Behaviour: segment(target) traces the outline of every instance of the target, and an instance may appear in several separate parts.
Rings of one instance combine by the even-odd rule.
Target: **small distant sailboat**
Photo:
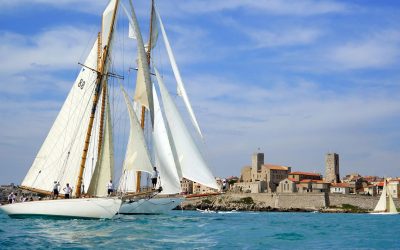
[[[379,214],[386,215],[395,214],[399,214],[398,210],[397,210],[395,205],[391,194],[387,187],[387,181],[385,178],[384,183],[384,185],[382,193],[378,202],[374,210],[371,214]]]

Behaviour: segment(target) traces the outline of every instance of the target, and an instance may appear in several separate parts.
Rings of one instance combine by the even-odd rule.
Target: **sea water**
[[[53,219],[34,218],[26,219],[12,219],[5,215],[0,213],[0,249],[28,249],[61,248],[86,249],[91,248],[114,249],[283,249],[400,249],[400,215],[341,214],[301,213],[259,212],[204,213],[196,211],[171,211],[171,213],[162,215],[143,215],[123,216],[119,219],[109,220]]]

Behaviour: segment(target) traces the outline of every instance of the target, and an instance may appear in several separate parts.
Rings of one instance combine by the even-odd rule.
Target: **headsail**
[[[154,8],[156,15],[158,19],[160,28],[163,36],[163,38],[172,68],[177,84],[177,90],[178,94],[182,97],[189,114],[192,122],[197,131],[202,138],[202,134],[195,115],[192,108],[188,97],[185,88],[174,56],[163,24],[160,16],[157,10]]]
[[[211,188],[219,189],[219,188],[213,175],[207,165],[197,146],[186,127],[180,114],[176,106],[168,92],[156,68],[154,67],[162,98],[165,113],[169,129],[170,129],[173,140],[181,168],[183,177],[202,184]]]
[[[87,193],[92,196],[106,196],[107,194],[106,185],[109,181],[113,179],[114,167],[114,154],[113,141],[111,119],[110,106],[109,104],[108,95],[106,95],[105,109],[104,130],[103,144],[99,158],[97,162],[96,167],[90,182]]]
[[[170,134],[167,130],[159,103],[156,91],[153,85],[153,97],[155,110],[155,122],[153,134],[153,142],[155,153],[155,157],[156,165],[160,172],[160,177],[162,189],[162,194],[173,194],[180,193],[181,191],[180,181],[182,177],[174,145],[170,145],[173,141]]]
[[[121,89],[124,97],[128,112],[130,120],[130,132],[126,151],[125,158],[123,165],[123,175],[121,178],[121,182],[125,179],[125,175],[132,174],[128,172],[137,171],[143,171],[151,173],[153,168],[151,163],[151,159],[148,151],[142,129],[129,99],[128,95],[121,85]],[[126,183],[125,183],[120,183],[120,190],[127,190]],[[129,179],[130,184],[133,183]]]

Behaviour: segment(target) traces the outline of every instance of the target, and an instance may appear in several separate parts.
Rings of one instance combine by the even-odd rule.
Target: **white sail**
[[[176,163],[180,164],[177,159],[175,159],[173,151],[171,148],[170,137],[167,131],[162,113],[154,86],[153,87],[153,96],[155,112],[153,138],[154,145],[156,166],[160,173],[160,183],[162,187],[162,194],[173,194],[180,193],[181,191],[180,181],[181,177],[178,173]]]
[[[374,210],[374,211],[379,212],[386,211],[386,197],[387,193],[386,186],[386,180],[385,182],[382,193],[381,194],[380,198]]]
[[[174,56],[163,24],[160,16],[155,7],[154,9],[156,14],[159,22],[159,24],[165,45],[169,58],[172,68],[177,84],[177,89],[178,93],[182,98],[190,116],[192,122],[197,131],[202,138],[202,134],[195,115],[192,108],[188,97],[185,88]]]
[[[52,185],[53,181],[60,181],[61,187],[68,183],[74,185],[77,179],[85,137],[90,115],[93,95],[97,73],[83,67],[80,72],[65,101],[56,119],[34,161],[31,167],[22,183],[25,186],[42,190],[52,191]],[[84,64],[88,67],[97,69],[97,40],[91,50]]]
[[[48,191],[52,191],[52,187],[53,181],[59,181],[62,187],[69,183],[73,186],[76,182],[79,170],[82,153],[91,111],[97,73],[89,69],[97,69],[97,49],[98,45],[97,39],[84,63],[86,67],[82,67],[56,119],[23,182],[22,186]],[[88,185],[91,176],[87,173],[94,171],[90,167],[90,161],[97,161],[97,153],[93,150],[95,141],[98,136],[98,123],[95,122],[93,127],[86,164],[89,163],[89,168],[85,171],[84,184]],[[111,0],[103,14],[103,46],[107,45],[111,24],[110,14],[114,11],[116,0]]]
[[[389,193],[391,192],[386,192],[388,193],[387,212],[392,213],[396,213],[398,212],[395,205],[391,194]]]
[[[90,182],[87,193],[92,196],[96,196],[99,197],[107,195],[107,190],[106,185],[109,181],[113,179],[114,165],[114,158],[113,141],[111,121],[111,116],[109,103],[107,94],[105,103],[104,126],[104,131],[103,144],[101,149],[101,153],[99,157],[99,160],[96,165],[96,168]]]
[[[150,111],[151,120],[152,126],[154,123],[154,108],[152,91],[149,67],[147,62],[147,58],[144,45],[143,38],[142,38],[139,26],[133,6],[131,0],[130,2],[131,12],[130,16],[123,4],[122,6],[128,17],[130,25],[134,28],[134,33],[136,36],[137,45],[138,61],[138,70],[136,84],[135,94],[134,99],[138,101]]]
[[[154,68],[161,93],[165,113],[168,125],[171,132],[172,138],[177,154],[181,168],[183,177],[202,184],[211,188],[219,189],[219,188],[213,175],[207,165],[196,144],[190,134],[183,121],[175,104],[169,94],[156,68]]]
[[[136,115],[135,114],[132,105],[126,92],[121,85],[121,88],[127,107],[130,120],[130,132],[126,151],[125,158],[123,165],[123,175],[130,174],[129,172],[136,171],[142,171],[146,172],[151,173],[153,168],[151,163],[151,159],[148,151],[142,129]],[[126,190],[126,187],[120,186],[120,190]],[[125,176],[121,176],[121,181],[125,180]],[[134,185],[130,179],[129,181],[130,185]]]

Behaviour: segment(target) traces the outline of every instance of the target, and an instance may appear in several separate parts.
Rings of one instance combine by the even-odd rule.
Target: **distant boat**
[[[391,194],[387,187],[387,181],[385,178],[384,183],[384,185],[382,193],[378,202],[374,210],[371,214],[379,214],[386,215],[395,214],[399,214],[398,210],[397,210],[395,205]]]

